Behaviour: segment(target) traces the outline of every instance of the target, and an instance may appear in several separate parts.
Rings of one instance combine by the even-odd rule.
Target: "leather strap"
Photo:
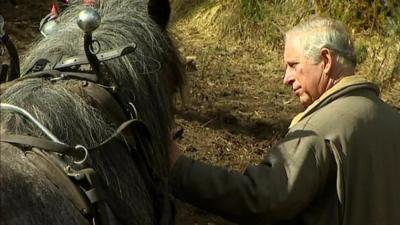
[[[168,196],[166,192],[167,187],[161,176],[153,168],[154,163],[148,150],[155,147],[152,145],[151,134],[144,122],[136,119],[128,120],[124,122],[125,118],[127,118],[126,113],[121,106],[120,102],[117,101],[118,97],[114,96],[103,87],[91,82],[91,80],[84,77],[85,73],[62,72],[57,70],[47,70],[27,75],[16,80],[21,80],[31,78],[51,77],[55,78],[60,77],[62,73],[67,74],[78,75],[80,76],[71,76],[72,78],[81,77],[84,81],[83,89],[86,93],[95,103],[100,110],[108,113],[113,121],[121,124],[111,136],[98,145],[89,149],[89,152],[93,150],[102,148],[119,135],[123,133],[129,145],[134,147],[139,151],[131,152],[132,157],[138,166],[142,176],[145,181],[147,187],[153,195],[153,205],[157,220],[154,222],[161,225],[172,223],[174,220],[170,213],[166,210],[169,203]],[[22,135],[7,135],[5,134],[0,137],[0,142],[5,142],[26,145],[39,148],[51,152],[55,152],[81,159],[84,158],[83,151],[74,149],[75,147],[56,143],[46,139],[38,138]],[[117,210],[115,212],[118,218],[125,218],[119,214]],[[86,74],[92,76],[95,74]],[[6,86],[13,85],[13,83]],[[126,129],[130,127],[133,129]]]
[[[127,120],[127,117],[120,105],[116,100],[112,94],[101,86],[100,86],[95,83],[83,81],[83,90],[94,102],[93,106],[97,108],[101,111],[107,113],[115,123],[120,124]]]
[[[2,134],[0,138],[0,142],[5,142],[15,144],[20,144],[46,150],[46,151],[51,152],[55,152],[64,155],[68,155],[80,159],[85,157],[84,152],[80,150],[78,150],[74,147],[66,144],[61,144],[42,138],[33,137],[24,135],[18,135]],[[121,124],[111,136],[96,146],[88,149],[89,152],[103,147],[119,135],[126,129],[131,126],[140,127],[140,131],[145,131],[146,135],[151,136],[145,124],[141,121],[134,119],[125,122]]]
[[[95,74],[91,73],[77,72],[68,71],[50,70],[44,70],[42,71],[34,72],[27,75],[25,75],[18,79],[19,80],[23,80],[33,78],[40,78],[51,77],[54,79],[53,80],[69,78],[75,79],[86,80],[93,82],[97,82],[97,78]]]
[[[26,151],[26,155],[30,160],[39,170],[43,172],[46,177],[55,185],[66,198],[70,200],[73,204],[85,217],[90,218],[92,213],[92,208],[88,200],[83,197],[82,192],[77,185],[74,184],[73,180],[69,178],[63,170],[54,160],[57,160],[57,157],[53,157],[49,154],[33,147],[32,151]]]
[[[85,157],[83,156],[81,151],[74,151],[75,149],[74,147],[67,145],[57,143],[46,139],[23,135],[18,135],[2,134],[0,138],[0,141],[15,144],[20,144],[46,150],[47,151],[54,152],[65,155],[69,155],[74,157],[76,158],[80,158]]]
[[[98,53],[96,56],[100,62],[102,62],[118,58],[125,55],[129,54],[135,51],[136,47],[136,43],[131,43],[127,45],[120,48],[111,50],[112,51]],[[57,70],[61,69],[70,68],[75,66],[79,66],[87,64],[89,64],[89,62],[86,56],[87,55],[82,55],[78,56],[67,58],[62,61],[58,63],[53,68]]]
[[[102,225],[109,225],[108,213],[106,209],[107,205],[103,190],[96,177],[96,173],[92,168],[88,168],[72,172],[81,175],[79,178],[73,178],[68,172],[63,170],[64,165],[59,157],[38,149],[34,148],[30,151],[26,151],[26,155],[30,160],[60,191],[89,221],[94,221],[93,224]]]
[[[141,131],[141,135],[146,135],[147,138],[150,138],[151,135],[144,122],[136,119],[133,119],[126,121],[120,125],[112,135],[101,143],[95,147],[88,149],[89,151],[95,149],[101,148],[102,147],[122,133],[123,131],[129,127],[132,127],[134,131],[135,130],[139,130]]]

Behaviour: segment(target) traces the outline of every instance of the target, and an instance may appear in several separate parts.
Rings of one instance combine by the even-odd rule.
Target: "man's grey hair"
[[[330,18],[318,17],[312,17],[310,20],[300,23],[286,33],[286,39],[292,35],[296,35],[299,39],[300,48],[303,52],[305,57],[315,62],[320,62],[320,50],[323,48],[329,48],[336,56],[337,61],[346,67],[354,68],[356,65],[356,58],[353,41],[351,39],[351,35],[344,24],[339,21]]]

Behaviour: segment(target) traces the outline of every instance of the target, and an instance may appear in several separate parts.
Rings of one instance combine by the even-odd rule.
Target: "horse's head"
[[[116,111],[122,111],[127,118],[134,108],[134,116],[144,122],[152,138],[151,147],[148,153],[152,158],[153,165],[149,165],[157,172],[166,175],[168,170],[168,145],[170,130],[173,125],[172,98],[171,92],[176,89],[167,84],[182,85],[183,77],[179,57],[166,30],[170,11],[168,0],[153,1],[133,0],[104,0],[96,3],[95,7],[101,19],[96,29],[85,30],[85,23],[81,24],[81,29],[77,24],[78,14],[90,6],[74,2],[56,18],[53,32],[40,40],[26,53],[26,57],[21,64],[22,78],[1,94],[1,102],[14,105],[26,110],[63,142],[71,145],[96,146],[111,135],[120,122],[115,120]],[[110,153],[94,152],[89,161],[92,166],[97,168],[105,178],[107,185],[117,193],[114,197],[124,201],[126,197],[128,211],[138,209],[148,201],[148,195],[135,196],[134,186],[143,188],[138,179],[137,184],[133,184],[135,167],[124,164],[126,160],[121,149],[114,150]],[[46,137],[42,130],[19,114],[2,112],[1,123],[1,133],[21,134],[38,137]],[[99,84],[95,84],[116,98],[121,110],[111,107],[105,109],[96,105],[96,100],[87,90],[89,74],[96,74]],[[32,72],[41,71],[57,71],[58,77],[32,78]],[[70,63],[71,60],[87,59],[88,63]],[[64,74],[79,74],[75,76],[61,76]],[[138,213],[137,221],[142,222]],[[128,53],[119,50],[127,49]],[[94,56],[94,61],[89,58]]]

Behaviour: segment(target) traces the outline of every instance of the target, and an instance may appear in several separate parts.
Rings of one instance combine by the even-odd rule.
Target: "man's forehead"
[[[294,33],[290,33],[286,35],[285,42],[285,47],[295,48],[300,46],[302,39],[303,41],[304,33],[300,32],[296,32]]]
[[[285,45],[284,56],[284,61],[300,60],[301,56],[302,56],[301,52],[300,43],[297,39],[298,38],[294,38],[290,39],[286,39]]]

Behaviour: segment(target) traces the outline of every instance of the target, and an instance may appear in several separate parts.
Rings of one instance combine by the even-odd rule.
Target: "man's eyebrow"
[[[294,59],[287,59],[289,60],[284,60],[284,64],[289,65],[295,64],[300,62],[299,61]]]

